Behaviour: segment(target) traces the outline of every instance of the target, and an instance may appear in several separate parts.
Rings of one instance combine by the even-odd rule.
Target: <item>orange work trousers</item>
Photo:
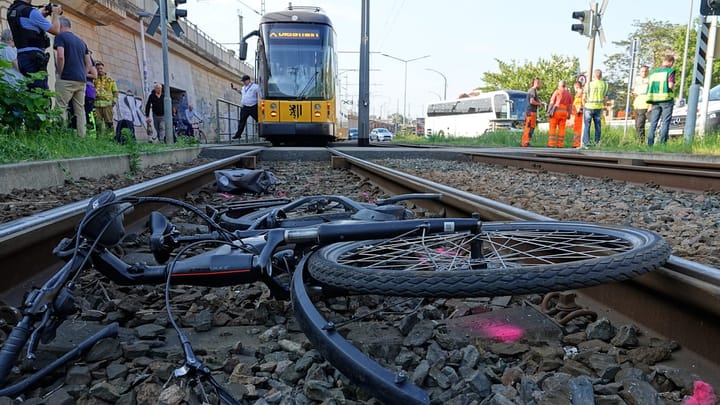
[[[564,145],[564,140],[566,133],[566,124],[568,117],[567,106],[559,105],[556,109],[549,121],[549,130],[548,147],[555,147],[562,148]]]
[[[537,125],[537,112],[526,112],[525,126],[524,129],[521,141],[521,146],[526,147],[530,145],[530,141],[532,138],[533,132]]]
[[[575,113],[574,116],[573,131],[574,135],[573,140],[573,147],[578,148],[581,146],[582,131],[583,119],[583,113]]]

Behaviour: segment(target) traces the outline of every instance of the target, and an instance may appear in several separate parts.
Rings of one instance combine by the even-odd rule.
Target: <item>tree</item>
[[[642,22],[637,20],[632,24],[635,30],[629,34],[626,40],[618,41],[612,43],[626,51],[607,56],[605,61],[606,75],[618,97],[625,101],[631,58],[631,49],[633,37],[638,39],[640,47],[635,69],[642,65],[648,65],[651,69],[660,66],[662,57],[668,54],[672,54],[677,58],[675,62],[677,90],[679,91],[681,83],[685,41],[687,25],[685,25],[653,20]],[[688,52],[688,61],[685,71],[684,95],[676,94],[676,97],[687,98],[689,87],[691,83],[694,67],[694,59],[697,37],[696,32],[692,31],[690,37]],[[712,77],[716,77],[720,72],[720,63],[713,63]]]
[[[549,60],[540,58],[537,62],[526,62],[521,64],[514,60],[508,63],[497,59],[499,72],[484,72],[482,78],[485,85],[475,89],[485,92],[499,90],[520,90],[524,91],[530,88],[533,79],[537,77],[543,80],[543,86],[538,93],[540,100],[547,102],[555,89],[559,80],[565,80],[568,84],[568,88],[571,88],[579,72],[579,61],[577,57],[551,55]]]

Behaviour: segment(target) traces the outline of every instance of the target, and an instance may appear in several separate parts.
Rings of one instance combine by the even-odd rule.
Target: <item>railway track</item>
[[[717,320],[720,316],[720,275],[716,269],[672,257],[669,263],[659,271],[621,285],[601,286],[582,290],[580,301],[593,305],[598,302],[660,334],[676,340],[685,348],[696,352],[700,357],[691,356],[689,361],[700,360],[698,370],[708,370],[716,375],[720,361],[720,350],[715,344],[720,336]],[[331,152],[334,167],[344,167],[366,178],[391,194],[415,192],[436,192],[444,195],[440,202],[428,201],[418,202],[418,205],[427,204],[424,208],[450,216],[467,216],[477,212],[483,220],[551,220],[545,217],[406,174],[388,169],[335,150]],[[49,253],[60,236],[70,231],[87,204],[83,201],[36,218],[14,228],[16,232],[4,229],[0,240],[2,268],[38,268],[38,259],[49,266],[56,260]],[[255,165],[254,157],[259,151],[252,151],[243,155],[224,159],[205,167],[192,170],[122,191],[127,194],[181,196],[202,185],[212,181],[212,171],[243,162],[248,168]],[[25,290],[29,279],[5,278],[6,286],[1,290]],[[23,256],[22,252],[30,249],[34,252],[32,259]],[[138,212],[138,217],[146,213]]]
[[[52,250],[61,238],[71,235],[86,209],[89,198],[75,203],[51,209],[39,214],[0,224],[0,261],[2,269],[19,269],[15,271],[6,271],[0,279],[0,291],[27,290],[38,272],[45,273],[44,269],[54,269],[57,265],[57,260],[52,254]],[[214,170],[241,165],[254,166],[255,156],[260,150],[254,150],[245,153],[223,159],[200,167],[184,170],[178,173],[128,187],[118,191],[119,196],[133,195],[142,196],[159,196],[181,198],[187,193],[214,181]],[[145,217],[152,208],[149,206],[127,215],[128,222]]]
[[[671,160],[664,158],[647,158],[640,155],[617,155],[583,151],[582,153],[571,150],[564,152],[547,151],[493,153],[469,152],[468,155],[473,162],[478,162],[526,168],[551,172],[566,173],[592,177],[607,178],[642,184],[653,184],[687,190],[712,191],[720,191],[720,162],[713,160],[697,160],[693,161]]]

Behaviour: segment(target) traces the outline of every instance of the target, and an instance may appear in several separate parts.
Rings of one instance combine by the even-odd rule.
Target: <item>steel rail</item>
[[[567,173],[600,178],[609,178],[642,184],[654,184],[681,189],[706,191],[713,190],[720,190],[720,164],[709,162],[684,162],[667,160],[570,153],[535,152],[531,153],[493,153],[469,152],[465,154],[474,162],[478,162],[563,173]]]
[[[582,293],[634,319],[642,319],[645,325],[666,336],[674,336],[684,346],[701,353],[716,364],[720,364],[720,348],[713,337],[720,336],[720,304],[720,269],[672,256],[667,264],[658,270],[625,283],[606,285],[582,289]],[[447,216],[463,216],[476,215],[485,220],[501,221],[514,220],[545,221],[554,219],[459,190],[362,160],[333,149],[334,160],[343,161],[334,163],[348,168],[389,192],[431,192],[443,194],[438,204],[447,204]],[[644,289],[645,293],[636,296],[633,289]],[[419,206],[434,202],[417,201]],[[625,293],[617,294],[621,288]],[[648,313],[647,308],[654,308]]]
[[[0,285],[0,292],[15,287],[25,290],[26,284],[39,271],[57,264],[57,259],[52,254],[52,250],[63,237],[70,235],[86,210],[89,198],[77,202],[5,223],[0,224],[0,266],[3,270]],[[131,196],[152,196],[182,197],[189,192],[214,181],[214,171],[220,169],[234,166],[240,162],[246,162],[259,153],[261,149],[248,152],[168,175],[114,191],[118,197]],[[128,222],[144,217],[154,208],[151,203],[126,216]]]

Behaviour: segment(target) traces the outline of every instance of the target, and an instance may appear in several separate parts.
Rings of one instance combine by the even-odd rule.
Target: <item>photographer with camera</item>
[[[19,70],[23,75],[28,76],[32,73],[41,72],[46,72],[50,54],[45,51],[51,45],[48,33],[55,35],[59,34],[60,30],[59,18],[62,13],[62,7],[58,5],[48,4],[39,9],[32,6],[30,0],[15,0],[12,5],[8,8],[6,16],[9,25],[17,48]],[[48,89],[48,81],[47,77],[34,81],[27,86],[31,89],[36,88]],[[49,15],[52,21],[46,20]]]

